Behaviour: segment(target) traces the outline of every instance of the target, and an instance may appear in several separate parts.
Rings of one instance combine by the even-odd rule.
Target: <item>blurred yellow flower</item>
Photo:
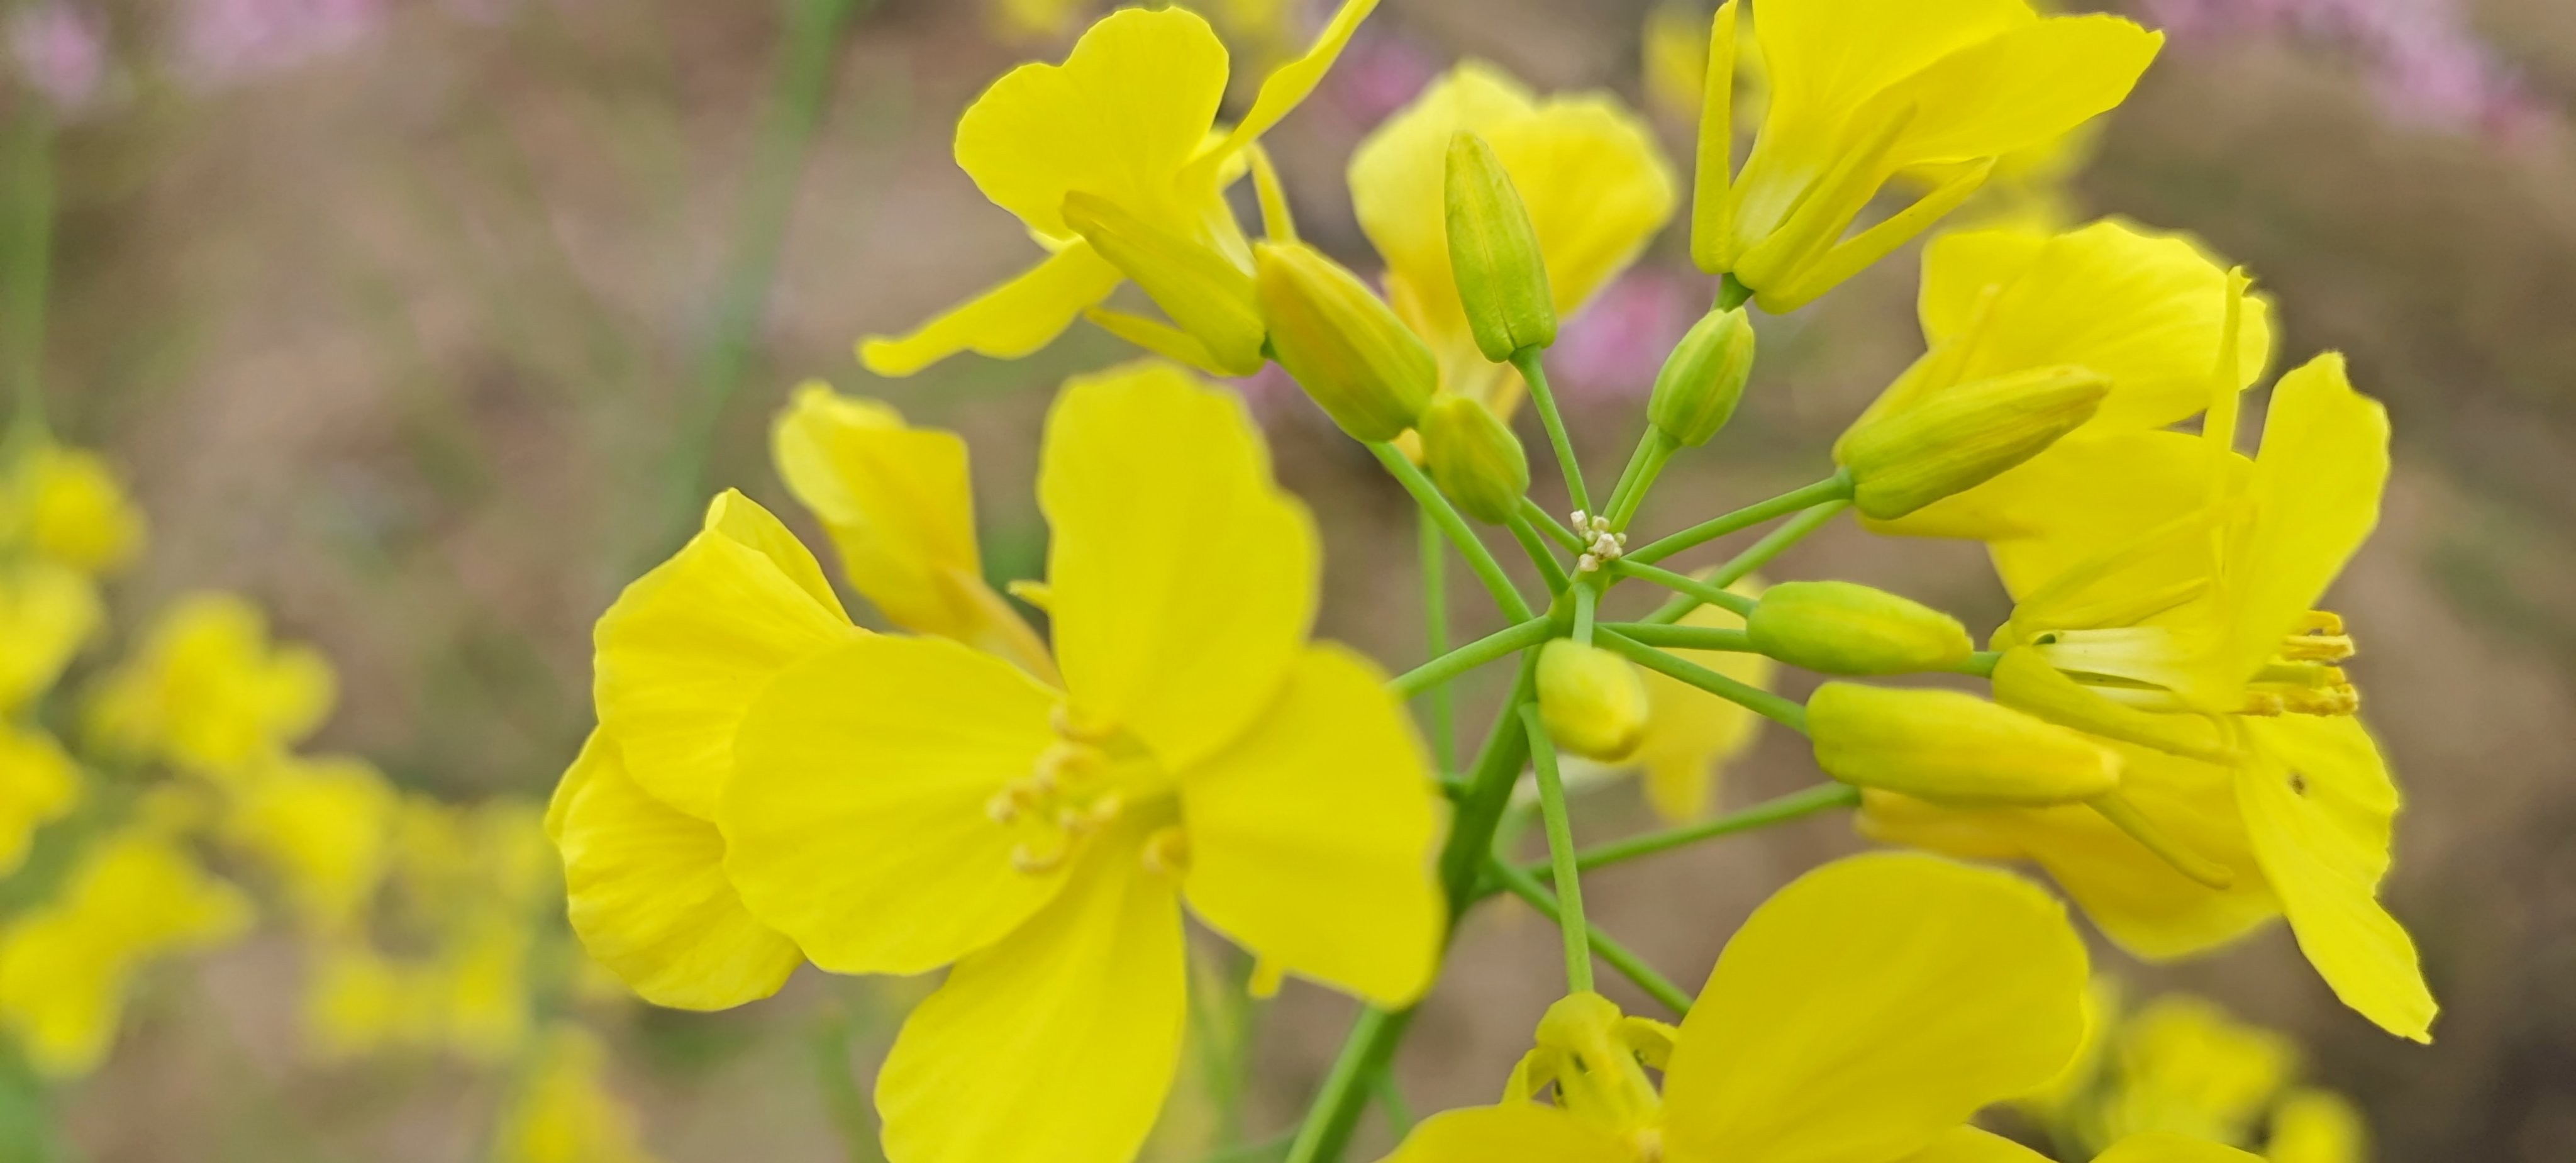
[[[327,942],[310,958],[300,1010],[307,1043],[323,1060],[339,1060],[393,1050],[425,1048],[438,1042],[441,1021],[433,983],[419,967],[395,961],[359,941]]]
[[[861,360],[878,375],[904,376],[963,350],[1012,359],[1033,353],[1131,279],[1178,325],[1096,311],[1094,318],[1166,355],[1230,374],[1248,374],[1262,366],[1264,330],[1252,298],[1252,253],[1223,191],[1244,173],[1258,139],[1311,93],[1377,0],[1346,0],[1309,51],[1270,74],[1244,118],[1228,130],[1216,124],[1229,73],[1226,49],[1204,18],[1183,9],[1117,11],[1085,31],[1063,64],[1026,63],[998,80],[960,117],[955,159],[990,200],[1017,216],[1050,256],[1037,266],[897,339],[871,337],[860,344]]]
[[[0,931],[0,1024],[18,1039],[30,1063],[44,1074],[60,1077],[86,1074],[102,1060],[114,1040],[132,977],[154,958],[215,946],[241,935],[252,921],[252,905],[240,891],[204,871],[171,840],[145,826],[110,835],[87,850],[56,898],[16,915]]]
[[[35,728],[19,727],[0,720],[0,878],[15,872],[24,863],[36,829],[69,813],[78,802],[82,792],[79,767],[51,736]]]
[[[1385,293],[1398,314],[1436,354],[1444,389],[1474,397],[1507,419],[1524,389],[1515,370],[1488,360],[1477,348],[1452,270],[1445,213],[1448,148],[1455,133],[1473,132],[1489,144],[1519,194],[1539,244],[1557,317],[1571,318],[1632,263],[1673,214],[1679,194],[1674,170],[1644,122],[1607,92],[1541,99],[1495,66],[1471,61],[1452,70],[1368,136],[1350,158],[1348,181],[1360,225],[1387,264]]]
[[[655,1157],[643,1147],[637,1114],[610,1090],[605,1075],[607,1053],[594,1036],[568,1024],[546,1032],[542,1050],[524,1076],[494,1136],[494,1163],[654,1163]]]
[[[294,745],[321,724],[336,701],[336,678],[326,658],[308,647],[272,643],[264,614],[247,600],[231,594],[205,593],[182,598],[161,614],[134,655],[103,679],[86,710],[86,731],[98,746],[118,753],[158,757],[190,771],[217,777],[231,776]]]
[[[0,546],[22,545],[41,557],[88,574],[110,574],[129,564],[141,551],[145,538],[145,520],[105,461],[92,452],[41,443],[28,450],[0,483]]]
[[[389,865],[399,796],[382,774],[360,759],[340,757],[324,759],[282,758],[246,770],[231,793],[222,827],[225,840],[258,860],[277,879],[300,924],[320,935],[347,932],[361,925]]]
[[[1766,311],[1783,312],[1802,306],[1928,228],[1982,186],[2003,155],[2051,141],[2120,103],[2163,43],[2161,35],[2109,15],[2041,16],[2024,0],[1969,0],[1931,5],[1908,0],[1765,0],[1756,15],[1770,98],[1749,156],[1739,172],[1732,162],[1734,70],[1739,0],[1729,0],[1716,13],[1702,109],[1692,251],[1702,270],[1733,275]],[[1889,180],[1903,175],[1934,188],[1900,212],[1846,238],[1855,218]]]
[[[93,583],[76,570],[58,564],[31,560],[0,564],[0,713],[17,709],[49,691],[76,654],[101,625],[104,613]]]
[[[1423,749],[1375,665],[1342,647],[1307,643],[1320,569],[1309,515],[1274,483],[1258,432],[1235,397],[1165,365],[1144,365],[1070,382],[1054,406],[1041,456],[1040,501],[1053,526],[1048,585],[1061,690],[999,659],[938,639],[855,636],[776,677],[744,718],[718,815],[727,868],[749,908],[832,972],[916,974],[954,963],[944,985],[911,1014],[879,1078],[888,1156],[904,1163],[1127,1160],[1140,1145],[1174,1079],[1185,1012],[1182,906],[1267,961],[1391,1007],[1409,1002],[1429,984],[1446,916],[1429,868],[1439,811]]]
[[[1845,859],[1810,872],[1772,897],[1734,935],[1680,1028],[1623,1016],[1598,994],[1578,994],[1556,1004],[1539,1026],[1536,1048],[1515,1068],[1501,1105],[1447,1112],[1419,1124],[1390,1163],[1615,1163],[1619,1161],[1856,1160],[1962,1163],[1989,1157],[1999,1141],[1964,1124],[1982,1108],[2037,1088],[2061,1071],[2083,1037],[2086,953],[2058,903],[2018,877],[1917,855],[1879,854]],[[1533,1101],[1553,1085],[1554,1106]],[[1645,1070],[1664,1074],[1660,1096]]]

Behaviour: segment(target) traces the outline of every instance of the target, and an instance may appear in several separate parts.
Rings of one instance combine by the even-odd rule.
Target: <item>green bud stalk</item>
[[[1984,482],[2030,459],[2067,433],[2091,419],[2110,387],[2107,378],[2082,367],[2064,366],[2026,371],[1947,389],[1883,414],[1865,416],[1837,443],[1836,458],[1855,478],[1855,505],[1866,517],[1895,519]]]
[[[1556,338],[1557,324],[1548,275],[1532,222],[1514,184],[1489,145],[1473,132],[1453,134],[1446,155],[1445,208],[1447,237],[1454,276],[1464,310],[1479,351],[1491,362],[1507,363],[1518,350],[1549,347]]]
[[[1756,356],[1755,335],[1746,312],[1741,308],[1709,312],[1687,333],[1665,362],[1654,384],[1646,412],[1651,423],[1680,446],[1702,446],[1729,422],[1741,399]]]
[[[1643,741],[1648,717],[1648,689],[1631,663],[1600,647],[1561,638],[1549,642],[1541,651],[1536,677],[1540,717],[1551,738],[1566,752],[1601,762],[1618,762],[1629,757]]]
[[[1959,620],[1921,604],[1871,587],[1840,581],[1783,582],[1767,589],[1746,623],[1753,646],[1775,659],[1819,672],[1844,675],[1888,675],[1947,670],[1964,663],[1974,651],[1973,643]]]
[[[1143,221],[1106,199],[1078,192],[1067,195],[1062,209],[1067,223],[1153,300],[1181,331],[1204,346],[1210,370],[1245,376],[1260,369],[1266,329],[1251,274],[1214,248]]]
[[[1360,278],[1303,243],[1267,241],[1256,244],[1256,290],[1275,358],[1341,428],[1367,444],[1390,441],[1414,425],[1437,385],[1438,367],[1431,352]]]
[[[1959,806],[2040,806],[2091,800],[2119,787],[2120,762],[2117,754],[2082,734],[1962,692],[1933,689],[1899,689],[1833,681],[1820,688],[1807,704],[1807,725],[1819,766],[1840,782]]]
[[[1470,517],[1489,524],[1506,525],[1519,509],[1530,483],[1530,468],[1523,446],[1507,425],[1479,400],[1459,393],[1439,393],[1416,421],[1426,467],[1437,487]]]

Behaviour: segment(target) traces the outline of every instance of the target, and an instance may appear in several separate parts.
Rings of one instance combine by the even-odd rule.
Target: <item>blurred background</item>
[[[711,489],[739,486],[812,532],[767,465],[767,421],[799,380],[820,377],[970,439],[989,568],[999,578],[1035,576],[1044,546],[1030,494],[1039,419],[1056,383],[1129,354],[1088,327],[1016,364],[960,357],[908,381],[876,381],[849,354],[859,333],[899,331],[1025,262],[1026,238],[949,161],[953,118],[994,75],[1070,43],[1047,3],[914,0],[19,0],[0,7],[7,86],[8,367],[38,374],[58,438],[105,454],[152,522],[152,551],[109,591],[120,624],[207,587],[245,593],[338,667],[341,703],[314,746],[368,757],[402,788],[450,802],[542,798],[589,729],[589,626],[624,582],[679,544]],[[2139,994],[2188,988],[2297,1039],[2309,1078],[2359,1102],[2389,1162],[2576,1158],[2576,152],[2576,6],[2561,0],[2129,0],[2124,12],[2170,31],[2169,47],[2070,188],[2075,206],[2193,232],[2253,271],[2281,303],[2287,358],[2340,348],[2397,420],[2398,466],[2382,530],[2332,596],[2364,647],[2353,667],[2409,798],[2388,899],[2417,935],[2445,1013],[2429,1049],[2391,1040],[2335,1003],[2278,929],[2206,961],[2152,969],[2103,953]],[[295,1017],[305,972],[286,937],[257,936],[146,979],[103,1068],[49,1096],[66,1153],[91,1160],[457,1160],[483,1157],[503,1081],[432,1051],[326,1062],[307,1052]],[[804,971],[778,1000],[715,1016],[583,1002],[653,1158],[680,1161],[866,1159],[866,1079],[917,983],[855,983]],[[1307,235],[1366,271],[1341,169],[1357,139],[1459,57],[1486,58],[1542,88],[1608,88],[1650,113],[1681,160],[1689,140],[1648,61],[1649,4],[1632,0],[1387,0],[1324,90],[1270,138]],[[1742,416],[1703,454],[1679,462],[1641,520],[1668,528],[1813,478],[1835,433],[1917,352],[1911,248],[1792,319],[1764,319],[1764,360]],[[1410,506],[1364,455],[1282,382],[1243,385],[1271,433],[1283,478],[1323,513],[1329,574],[1323,628],[1400,668],[1420,658]],[[1586,882],[1595,918],[1678,981],[1697,982],[1743,914],[1797,871],[1858,844],[1838,817],[1627,865]],[[1555,934],[1526,909],[1481,914],[1400,1061],[1418,1110],[1491,1100],[1557,986]],[[1709,296],[1674,230],[1577,325],[1555,359],[1586,459],[1624,458],[1659,357]],[[1292,1124],[1339,1042],[1349,1003],[1293,984],[1274,1004],[1202,1016],[1210,1057],[1252,1081],[1184,1091],[1163,1143],[1265,1143]],[[1880,583],[1992,627],[2008,605],[1973,546],[1870,539],[1845,523],[1814,538],[1769,571]],[[1302,37],[1302,3],[1209,4],[1244,68]],[[1723,803],[1750,803],[1817,778],[1798,741],[1775,731],[1728,774]],[[1578,828],[1601,838],[1653,824],[1622,787],[1580,801]],[[1460,635],[1494,625],[1462,584]]]

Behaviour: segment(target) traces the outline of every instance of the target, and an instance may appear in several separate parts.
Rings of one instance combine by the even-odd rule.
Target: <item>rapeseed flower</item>
[[[1540,1023],[1536,1047],[1514,1070],[1501,1105],[1443,1113],[1420,1124],[1390,1159],[1395,1163],[1479,1163],[1504,1158],[1554,1163],[1878,1160],[1967,1163],[1990,1137],[1964,1125],[1981,1108],[2043,1086],[2065,1066],[2083,1038],[2086,954],[2058,903],[2018,877],[1919,855],[1879,854],[1846,859],[1812,871],[1771,897],[1734,935],[1680,1027],[1629,1017],[1597,994],[1578,994],[1557,1003]],[[1554,1106],[1533,1101],[1553,1085]],[[1662,1071],[1660,1095],[1645,1071]]]
[[[953,964],[945,984],[912,1013],[879,1077],[886,1152],[899,1163],[974,1159],[1127,1160],[1140,1145],[1175,1075],[1186,1008],[1182,905],[1271,964],[1395,1007],[1421,994],[1435,966],[1445,913],[1428,865],[1439,822],[1428,762],[1379,669],[1346,648],[1306,642],[1319,579],[1315,535],[1306,511],[1274,484],[1258,433],[1235,399],[1168,366],[1145,365],[1068,383],[1048,421],[1038,492],[1054,533],[1041,601],[1051,615],[1061,688],[948,639],[852,634],[769,679],[741,722],[717,813],[724,867],[746,908],[827,971],[914,974]],[[581,792],[563,826],[568,843],[593,792]]]
[[[272,643],[266,619],[256,606],[233,594],[206,593],[183,598],[161,614],[134,655],[102,679],[85,711],[86,732],[101,747],[114,753],[163,759],[185,770],[221,779],[239,774],[249,764],[271,758],[305,737],[325,720],[336,698],[336,680],[328,661],[310,648]]]
[[[391,861],[391,844],[400,795],[374,767],[354,758],[280,759],[247,771],[228,799],[221,831],[228,842],[270,869],[300,923],[314,933],[346,933],[362,925]]]
[[[1677,178],[1648,125],[1606,92],[1542,99],[1494,66],[1469,61],[1444,75],[1363,141],[1349,162],[1348,181],[1359,225],[1386,262],[1385,294],[1396,312],[1435,354],[1443,389],[1471,396],[1507,419],[1525,389],[1515,369],[1488,360],[1477,347],[1452,269],[1445,208],[1448,149],[1454,135],[1470,132],[1484,138],[1517,191],[1536,234],[1557,318],[1571,318],[1633,262],[1672,215],[1678,199]]]
[[[1803,305],[1925,230],[1980,188],[2003,156],[2054,140],[2121,102],[2162,45],[2162,36],[2108,15],[2042,16],[2024,0],[1864,0],[1764,0],[1755,16],[1770,99],[1750,154],[1740,171],[1732,164],[1733,110],[1739,0],[1730,0],[1716,12],[1705,82],[1693,227],[1693,258],[1705,272],[1731,274],[1766,311],[1785,312]],[[1920,199],[1875,225],[1850,234],[1854,219],[1890,180],[1901,177],[1932,186]]]
[[[654,1163],[656,1157],[643,1147],[638,1116],[610,1090],[606,1079],[607,1051],[592,1034],[568,1024],[549,1031],[501,1121],[494,1140],[494,1163]]]
[[[960,117],[955,159],[991,201],[1016,215],[1050,256],[1030,270],[898,338],[871,337],[860,344],[861,360],[878,375],[905,376],[961,350],[1014,359],[1042,348],[1086,311],[1100,324],[1159,353],[1223,374],[1246,375],[1262,367],[1266,332],[1252,295],[1252,249],[1223,195],[1257,159],[1258,139],[1312,92],[1377,0],[1346,0],[1307,52],[1272,72],[1243,118],[1229,129],[1216,122],[1229,74],[1226,49],[1205,19],[1184,9],[1120,10],[1098,21],[1079,39],[1062,65],[1026,63],[998,80]],[[1126,281],[1133,281],[1171,318],[1171,324],[1096,307]]]
[[[95,453],[41,442],[28,448],[0,481],[0,546],[20,546],[38,557],[91,575],[111,574],[127,566],[140,552],[146,538],[146,522],[111,468]]]
[[[36,829],[69,813],[79,800],[82,790],[78,765],[50,735],[32,727],[20,727],[0,720],[0,878],[15,872],[25,862]]]
[[[61,674],[102,623],[105,614],[94,584],[77,570],[52,562],[25,560],[0,565],[0,712],[15,710],[51,690]]]

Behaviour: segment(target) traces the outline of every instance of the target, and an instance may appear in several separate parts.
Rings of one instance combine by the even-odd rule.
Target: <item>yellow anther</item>
[[[2352,637],[2338,634],[2303,634],[2290,635],[2282,640],[2277,656],[2283,660],[2295,662],[2336,662],[2350,657],[2356,652]]]
[[[1021,808],[1018,783],[999,791],[986,802],[986,813],[995,823],[1010,824],[1020,816]]]
[[[1143,846],[1141,861],[1146,871],[1159,875],[1179,874],[1187,871],[1191,856],[1186,831],[1176,825],[1159,829],[1150,835]]]
[[[1664,1145],[1660,1127],[1648,1126],[1637,1129],[1632,1140],[1636,1158],[1642,1163],[1660,1163],[1664,1156]]]
[[[1078,837],[1093,833],[1116,819],[1123,806],[1117,795],[1109,794],[1100,797],[1086,806],[1065,806],[1056,813],[1056,824],[1071,836]]]
[[[2333,636],[2345,635],[2345,624],[2339,615],[2329,611],[2311,610],[2306,613],[2293,634],[2319,634]]]
[[[1109,765],[1109,756],[1099,748],[1088,743],[1068,741],[1052,745],[1040,755],[1035,765],[1035,778],[1044,786],[1078,787],[1091,778],[1106,770]]]
[[[2268,690],[2248,690],[2246,696],[2245,703],[2238,713],[2259,716],[2279,716],[2286,710],[2286,701],[2280,693]]]
[[[1012,868],[1024,874],[1036,875],[1055,871],[1063,866],[1070,854],[1072,847],[1068,844],[1046,853],[1038,853],[1027,844],[1016,846],[1010,857]]]
[[[1066,739],[1084,743],[1102,743],[1116,734],[1116,726],[1086,714],[1069,703],[1056,705],[1051,715],[1051,725],[1056,734]]]
[[[2329,716],[2347,716],[2357,713],[2359,704],[2357,689],[2349,685],[2313,689],[2293,688],[2286,692],[2282,701],[2285,708],[2292,713]]]

